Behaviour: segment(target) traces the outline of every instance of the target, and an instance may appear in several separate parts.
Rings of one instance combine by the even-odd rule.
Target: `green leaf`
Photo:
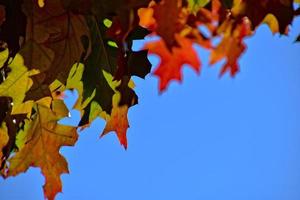
[[[116,66],[116,62],[117,56],[111,56],[116,54],[116,48],[111,47],[107,45],[104,40],[103,33],[101,33],[98,24],[94,18],[88,17],[87,19],[86,17],[87,23],[92,33],[91,37],[92,47],[92,52],[84,63],[85,67],[82,78],[83,84],[83,100],[91,96],[95,89],[96,93],[94,99],[97,103],[101,106],[102,110],[108,113],[111,113],[112,105],[112,97],[115,93],[108,83],[103,74],[103,69],[110,73],[114,73]],[[97,78],[90,78],[95,77]]]
[[[188,2],[189,8],[193,11],[191,12],[196,12],[200,9],[199,8],[205,7],[211,0],[188,0]]]
[[[90,52],[90,46],[86,44],[86,40],[89,41],[90,31],[86,23],[84,16],[65,9],[62,0],[57,0],[45,1],[44,7],[40,8],[35,1],[28,0],[24,0],[23,5],[23,9],[27,18],[27,22],[26,43],[22,49],[21,53],[25,60],[25,64],[30,69],[38,69],[42,73],[34,78],[34,85],[29,93],[27,94],[26,99],[31,100],[37,100],[49,95],[48,87],[53,81],[58,80],[63,84],[65,84],[69,73],[74,63],[86,58]]]

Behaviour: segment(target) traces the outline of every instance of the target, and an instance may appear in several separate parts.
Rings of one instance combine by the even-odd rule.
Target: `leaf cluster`
[[[44,193],[46,199],[54,199],[57,193],[62,191],[61,174],[68,173],[67,162],[59,152],[61,146],[73,146],[78,138],[77,130],[86,128],[98,117],[104,118],[106,125],[100,136],[115,131],[121,144],[127,149],[126,133],[129,126],[127,117],[128,109],[138,103],[138,98],[134,90],[133,75],[144,79],[151,70],[151,65],[147,57],[148,53],[160,56],[160,63],[153,73],[159,80],[159,91],[165,91],[172,80],[182,81],[182,65],[187,64],[199,74],[201,70],[201,61],[192,44],[196,44],[210,52],[210,65],[224,61],[220,75],[228,72],[234,77],[239,71],[238,59],[246,50],[244,39],[255,34],[255,30],[262,24],[267,24],[273,33],[286,35],[295,17],[300,14],[299,0],[151,0],[0,0],[0,159],[0,170],[3,177],[15,176],[31,167],[39,167],[45,177]],[[58,124],[59,120],[68,116],[69,111],[63,101],[65,90],[77,90],[79,97],[73,108],[81,112],[81,122],[75,127]],[[142,50],[133,51],[134,40],[143,40],[147,35],[160,36],[158,40],[147,43]],[[212,41],[219,40],[217,44]]]

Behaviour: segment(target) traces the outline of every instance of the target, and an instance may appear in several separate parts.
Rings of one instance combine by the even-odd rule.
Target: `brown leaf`
[[[72,12],[64,9],[63,4],[60,0],[55,0],[47,1],[43,7],[41,8],[31,0],[24,0],[24,10],[28,19],[26,39],[26,44],[21,52],[25,60],[25,65],[31,68],[39,69],[41,73],[34,80],[34,85],[27,95],[27,99],[31,99],[36,100],[50,94],[42,91],[49,90],[47,86],[57,79],[64,84],[66,81],[70,70],[73,64],[82,60],[89,54],[90,46],[86,47],[82,42],[82,38],[86,36],[89,40],[90,35],[89,30],[83,15],[75,14]]]
[[[155,30],[157,34],[163,38],[168,48],[171,48],[176,42],[175,37],[175,33],[178,33],[182,28],[182,24],[179,23],[179,19],[181,10],[181,1],[177,0],[164,0],[153,8],[154,10],[153,16],[156,21],[157,26]]]

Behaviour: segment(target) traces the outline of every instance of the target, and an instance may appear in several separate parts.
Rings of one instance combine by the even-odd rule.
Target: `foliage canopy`
[[[262,24],[267,24],[272,32],[287,35],[294,18],[300,14],[299,0],[145,0],[0,0],[0,152],[0,170],[3,177],[15,176],[33,166],[41,168],[42,173],[45,177],[44,193],[46,199],[54,199],[57,193],[62,191],[61,174],[68,172],[67,162],[59,152],[61,146],[73,146],[78,138],[77,129],[87,127],[99,116],[107,122],[101,136],[115,131],[121,144],[127,149],[126,132],[129,126],[127,116],[128,109],[138,103],[138,98],[134,91],[132,76],[143,78],[151,72],[151,65],[147,57],[148,53],[160,56],[160,63],[153,73],[159,80],[159,92],[165,91],[172,80],[181,81],[183,64],[187,64],[199,74],[201,69],[201,61],[192,45],[196,44],[210,51],[210,65],[226,60],[219,74],[222,75],[228,72],[231,76],[235,76],[239,70],[238,60],[245,51],[246,47],[244,39],[255,34],[255,30]],[[77,90],[79,97],[74,107],[81,112],[81,122],[75,127],[62,125],[57,122],[69,114],[63,100],[65,90]],[[147,43],[142,50],[137,51],[133,50],[133,41],[144,39],[146,35],[159,36],[158,40]],[[300,35],[296,40],[300,41]],[[213,42],[217,38],[219,42]]]

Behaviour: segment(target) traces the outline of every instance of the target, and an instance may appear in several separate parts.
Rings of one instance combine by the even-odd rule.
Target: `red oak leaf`
[[[122,145],[123,145],[126,150],[127,148],[127,138],[126,136],[127,130],[129,126],[127,116],[128,111],[128,107],[129,106],[125,105],[120,107],[114,107],[112,110],[111,118],[107,119],[107,123],[101,135],[101,137],[102,137],[112,131],[116,132],[118,138],[121,144]]]
[[[178,36],[180,35],[175,35],[175,38],[179,45],[180,46],[173,46],[171,52],[167,47],[164,41],[162,40],[157,41],[146,44],[146,48],[149,49],[149,53],[156,54],[161,58],[160,64],[154,72],[154,76],[155,75],[159,77],[159,89],[162,93],[166,89],[171,80],[176,80],[180,82],[182,81],[182,74],[181,70],[184,64],[188,64],[198,73],[200,72],[200,68],[201,64],[197,54],[192,45],[193,43],[188,39]]]

